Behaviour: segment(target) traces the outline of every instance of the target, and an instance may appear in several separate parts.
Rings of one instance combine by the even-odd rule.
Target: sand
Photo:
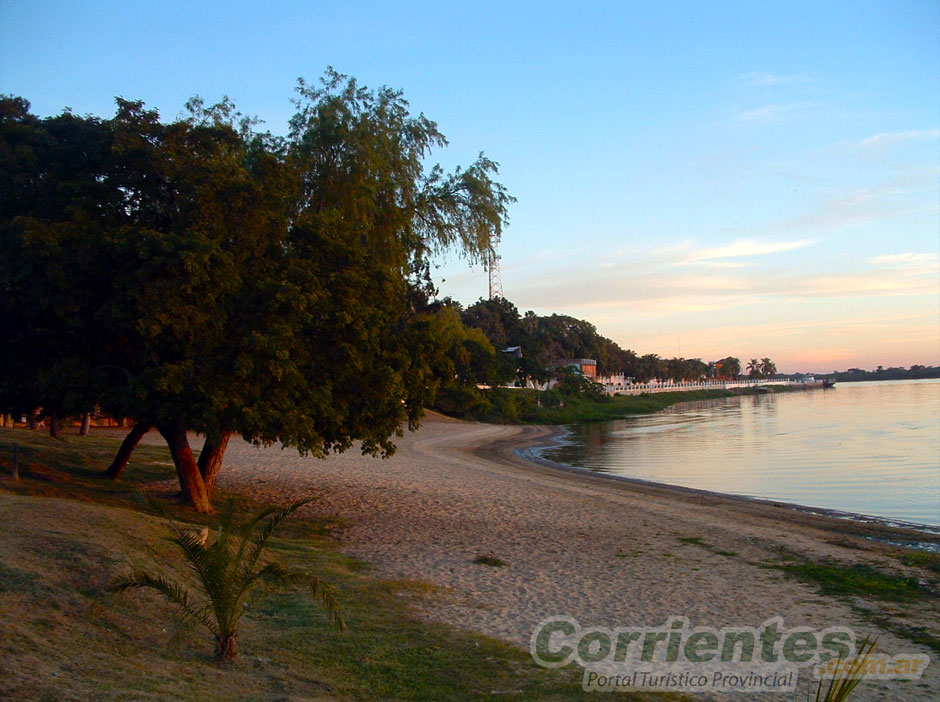
[[[404,435],[393,458],[384,461],[352,452],[319,460],[276,448],[263,449],[232,439],[220,478],[220,487],[280,502],[317,494],[316,511],[340,519],[343,549],[370,564],[381,578],[421,580],[437,587],[421,606],[422,616],[510,641],[527,650],[534,627],[547,617],[566,614],[585,626],[626,627],[662,625],[669,616],[687,616],[694,627],[755,626],[776,615],[789,627],[803,625],[819,629],[838,625],[878,635],[880,652],[937,654],[875,625],[851,606],[860,605],[897,624],[923,626],[940,637],[940,609],[936,596],[912,606],[868,600],[846,601],[818,594],[816,587],[793,580],[763,563],[780,563],[782,549],[799,555],[841,563],[867,562],[904,570],[882,541],[910,534],[779,505],[564,471],[521,460],[512,449],[548,438],[552,429],[465,423],[432,414],[418,432]],[[865,681],[852,700],[940,700],[940,663],[934,662],[920,682]],[[494,555],[507,564],[500,568],[473,563],[479,555]],[[800,699],[804,699],[808,671],[803,671]],[[756,698],[734,693],[728,699]],[[766,699],[793,699],[779,693]]]

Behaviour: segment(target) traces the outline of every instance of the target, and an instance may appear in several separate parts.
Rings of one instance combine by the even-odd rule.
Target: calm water
[[[653,415],[607,423],[570,426],[557,444],[537,450],[542,458],[583,469],[720,492],[766,498],[923,524],[940,525],[940,380],[840,383],[835,389],[760,395],[692,403]]]

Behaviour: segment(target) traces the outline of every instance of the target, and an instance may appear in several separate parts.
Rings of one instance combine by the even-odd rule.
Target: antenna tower
[[[489,276],[489,299],[493,300],[498,297],[504,298],[499,262],[499,258],[495,245],[488,251],[487,262],[487,267]]]

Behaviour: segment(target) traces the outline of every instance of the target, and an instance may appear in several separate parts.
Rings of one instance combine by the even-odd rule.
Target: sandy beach
[[[923,626],[934,636],[940,636],[940,610],[936,596],[913,605],[832,598],[763,564],[779,562],[783,553],[844,564],[861,562],[904,570],[884,542],[910,535],[881,525],[868,525],[780,505],[563,471],[522,460],[513,450],[550,436],[551,428],[468,424],[432,414],[418,431],[400,438],[396,455],[387,460],[364,457],[354,451],[320,460],[276,448],[257,448],[237,438],[231,442],[220,478],[222,488],[281,502],[318,494],[317,512],[339,519],[339,536],[347,552],[371,564],[376,574],[384,578],[419,580],[436,586],[421,606],[423,616],[497,637],[527,649],[534,627],[547,617],[566,614],[586,626],[624,627],[661,625],[669,616],[687,616],[693,626],[757,626],[773,616],[782,616],[787,627],[849,626],[860,636],[877,634],[880,652],[936,654],[876,625],[857,608],[861,606],[897,626]],[[940,666],[934,661],[920,682],[868,681],[858,688],[853,700],[931,700],[940,698]],[[504,568],[474,564],[479,555],[493,555],[505,562]],[[808,671],[802,672],[799,699],[804,699]],[[778,693],[767,699],[791,699]]]

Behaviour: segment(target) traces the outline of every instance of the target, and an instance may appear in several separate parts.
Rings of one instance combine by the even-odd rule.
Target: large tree
[[[120,474],[121,464],[144,427],[155,425],[167,440],[178,472],[183,500],[206,512],[228,438],[233,431],[261,444],[277,442],[317,455],[346,450],[358,439],[364,452],[388,456],[394,449],[392,440],[405,422],[413,427],[433,397],[432,356],[418,349],[439,342],[417,320],[411,290],[427,284],[430,256],[453,247],[475,261],[484,257],[501,231],[511,198],[493,178],[497,165],[482,156],[469,167],[449,173],[424,164],[434,148],[447,144],[434,123],[422,115],[412,116],[400,91],[362,89],[354,80],[329,70],[317,88],[300,82],[297,109],[286,140],[255,132],[227,100],[208,108],[199,100],[190,103],[191,116],[166,125],[141,103],[118,100],[118,114],[106,123],[109,139],[107,172],[95,176],[117,207],[86,214],[77,229],[93,253],[89,269],[106,283],[83,318],[96,321],[79,327],[87,343],[104,362],[98,400],[108,410],[138,422],[111,474]],[[35,231],[75,228],[75,215],[57,212],[28,231],[18,230],[5,215],[4,233],[13,247],[22,246]],[[208,437],[198,463],[188,442],[187,431],[200,431]],[[55,355],[43,367],[56,367]]]

